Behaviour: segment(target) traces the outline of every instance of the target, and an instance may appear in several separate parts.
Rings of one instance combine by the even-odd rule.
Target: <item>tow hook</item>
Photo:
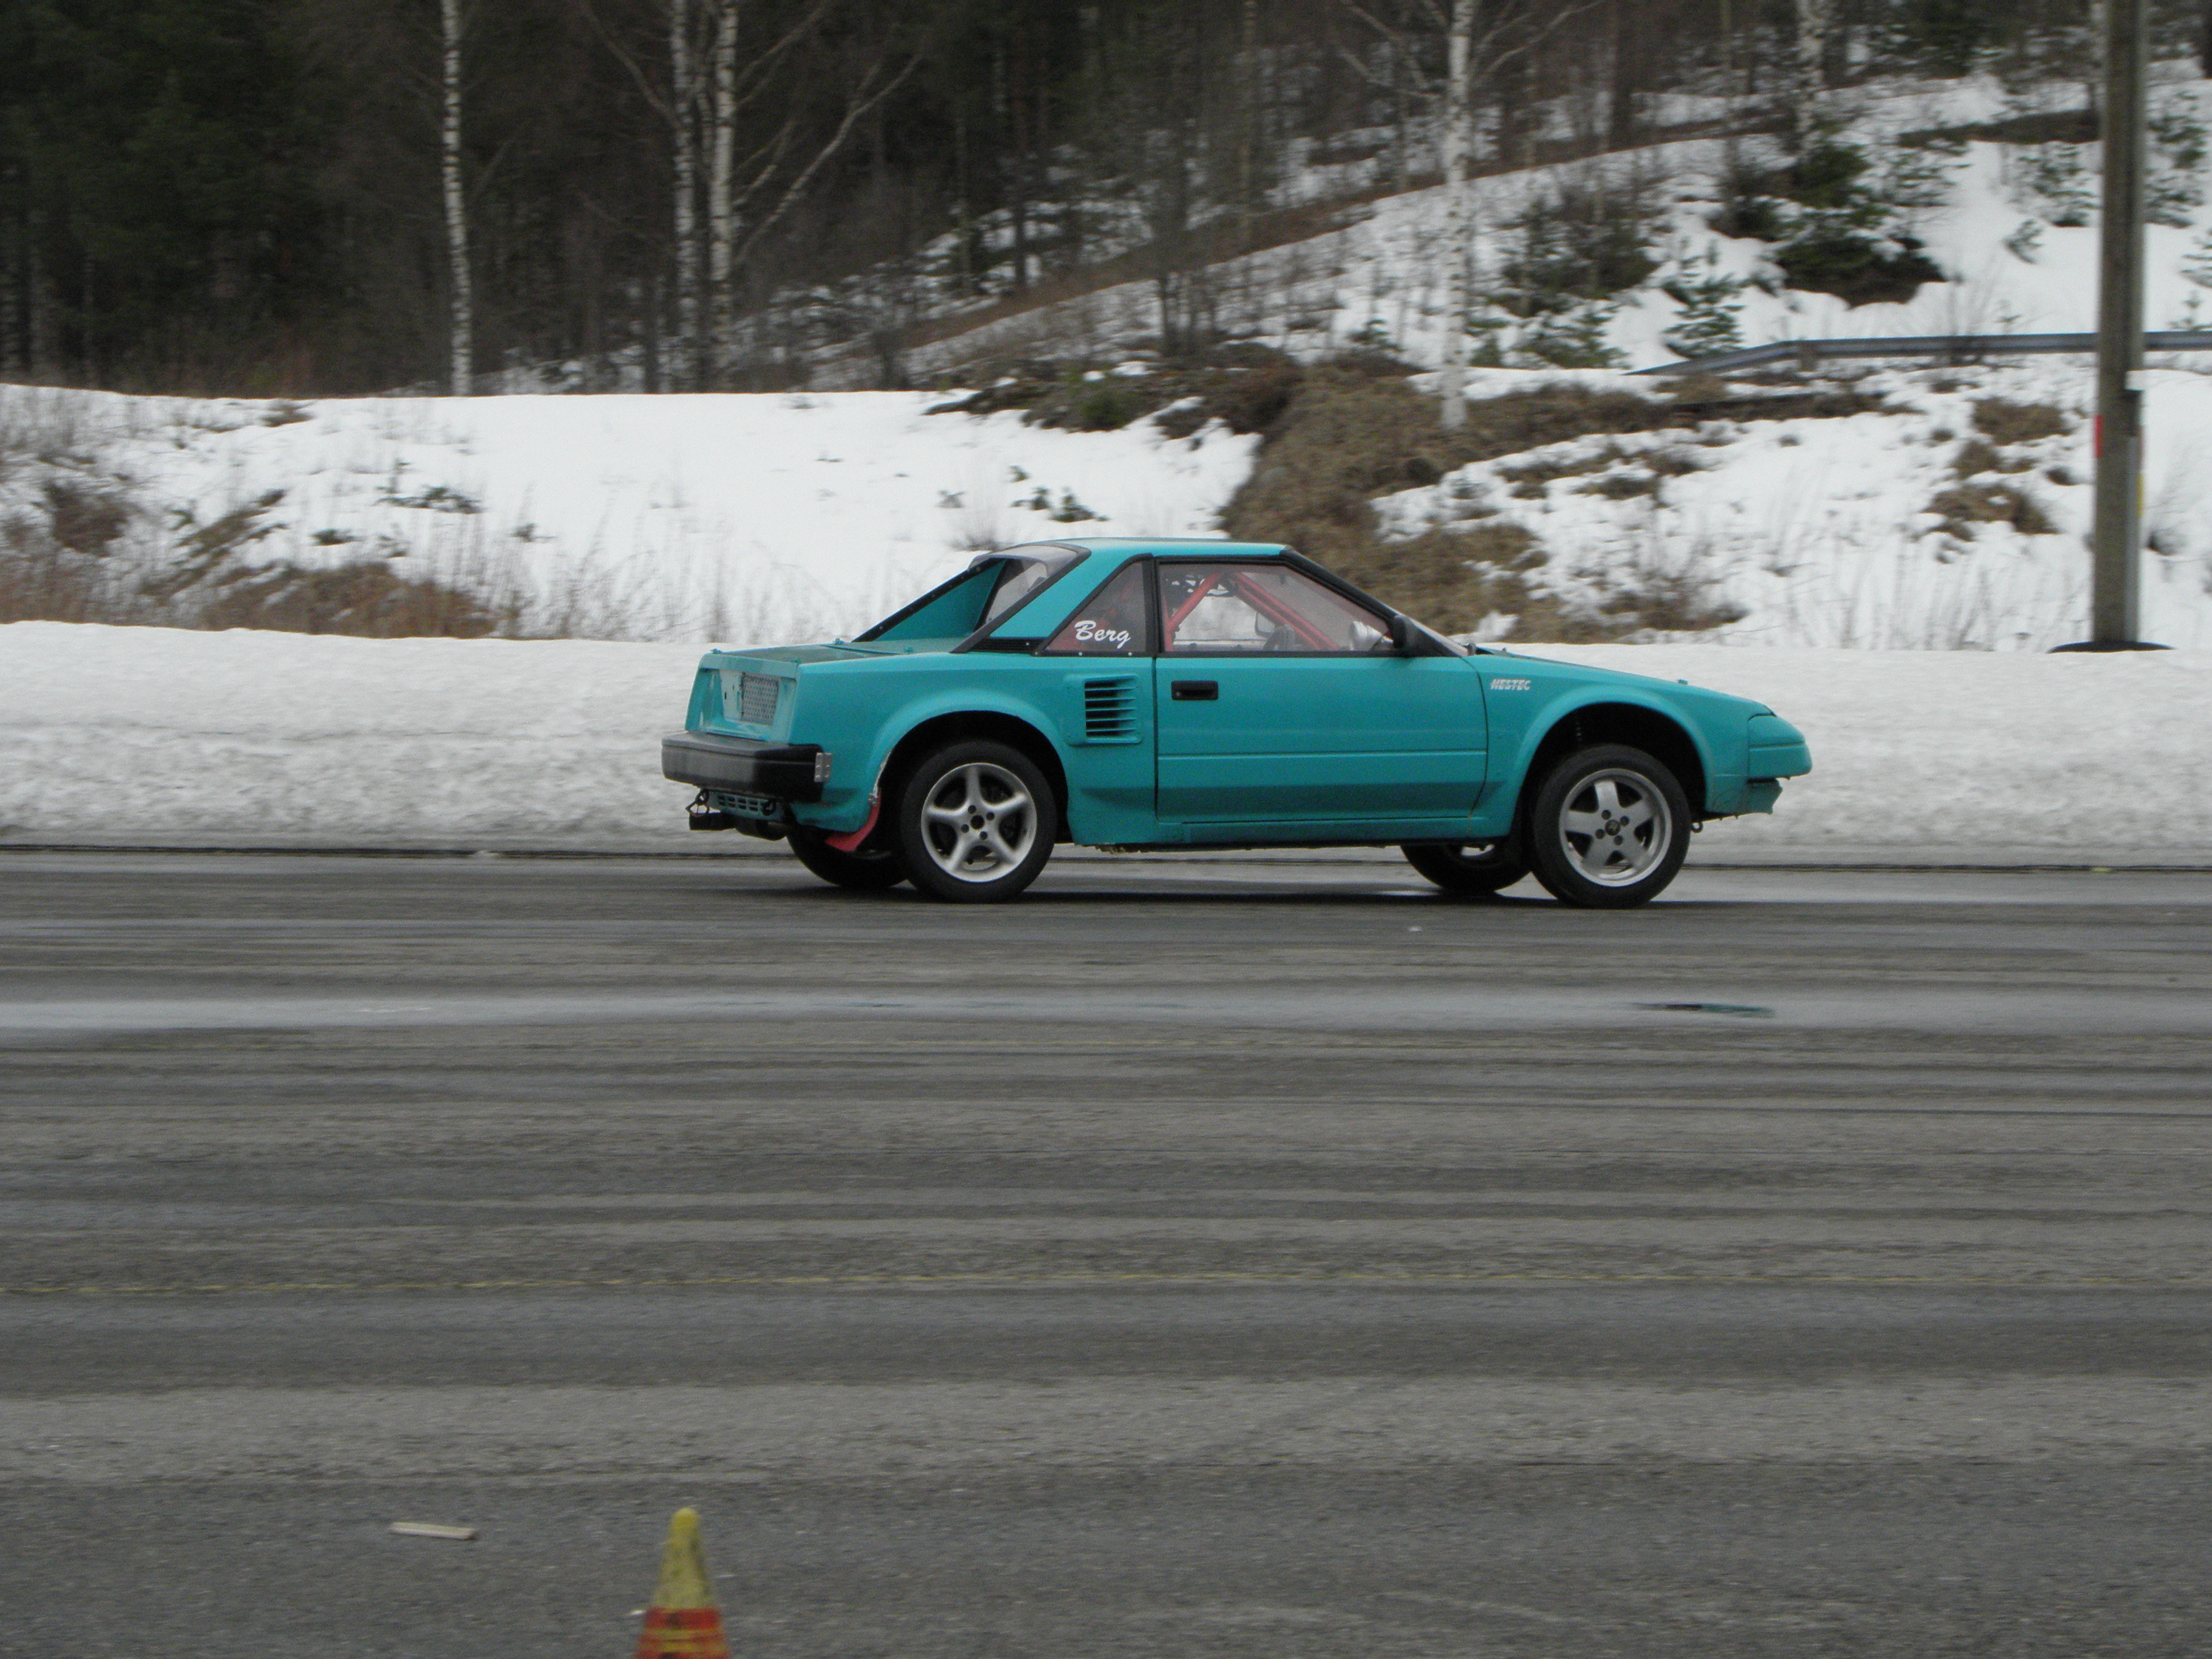
[[[695,831],[718,831],[736,829],[737,823],[734,815],[715,810],[708,804],[708,792],[702,788],[687,810],[689,829]]]

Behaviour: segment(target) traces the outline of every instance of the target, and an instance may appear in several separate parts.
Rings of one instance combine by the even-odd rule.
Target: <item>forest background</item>
[[[854,346],[866,384],[905,385],[908,352],[933,332],[1113,280],[1154,283],[1167,355],[1202,355],[1212,342],[1200,272],[1224,257],[1297,240],[1347,203],[1315,197],[1311,163],[1368,158],[1352,194],[1399,192],[1437,178],[1450,0],[12,0],[0,10],[0,377],[135,391],[293,397],[399,388],[776,389],[805,384],[826,344]],[[1691,132],[1795,132],[1808,87],[1899,74],[2081,77],[2089,0],[1476,0],[1477,172],[1620,149]],[[2201,57],[2208,48],[2204,0],[2160,0],[2158,51]],[[1552,234],[1570,264],[1602,264],[1617,215],[1598,202]]]

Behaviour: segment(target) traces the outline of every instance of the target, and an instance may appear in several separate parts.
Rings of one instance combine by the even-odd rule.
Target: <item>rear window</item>
[[[1007,616],[1058,574],[1084,556],[1079,550],[1043,546],[978,555],[967,570],[857,636],[860,642],[877,640],[962,638]]]

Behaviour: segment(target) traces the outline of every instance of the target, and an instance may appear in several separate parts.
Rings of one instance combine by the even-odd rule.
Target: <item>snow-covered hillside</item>
[[[1495,290],[1526,237],[1517,222],[1534,202],[1592,188],[1639,198],[1650,216],[1639,232],[1650,272],[1601,305],[1599,341],[1625,368],[1662,365],[1681,357],[1666,343],[1685,312],[1668,288],[1716,275],[1743,283],[1731,304],[1744,345],[1802,338],[2093,330],[2097,293],[2097,145],[2039,136],[2083,106],[2081,84],[2055,82],[2009,89],[1991,76],[1951,80],[1877,82],[1823,94],[1817,118],[1835,145],[1858,152],[1868,168],[1857,188],[1882,228],[1911,236],[1944,275],[1903,301],[1859,304],[1790,285],[1771,240],[1717,228],[1726,200],[1747,176],[1786,170],[1790,158],[1779,136],[1761,132],[1674,142],[1481,177],[1471,184],[1474,283],[1478,294]],[[1446,191],[1433,186],[1346,206],[1338,228],[1213,266],[1206,274],[1218,323],[1227,333],[1310,359],[1360,340],[1381,343],[1420,367],[1443,363],[1449,264]],[[2212,223],[2203,124],[2212,116],[2212,84],[2179,60],[2154,69],[2154,222],[2147,227],[2147,319],[2154,330],[2212,325]],[[971,364],[1037,351],[1113,353],[1158,333],[1158,286],[1151,279],[1128,282],[944,336],[909,355],[914,372],[959,375]],[[1361,170],[1305,168],[1285,187],[1293,199],[1358,191],[1378,173],[1376,162]],[[1532,329],[1495,310],[1487,319],[1510,362],[1536,363],[1522,347]],[[1675,122],[1727,118],[1724,100],[1675,97],[1664,113]],[[828,375],[868,372],[859,358],[824,353]],[[2014,129],[2034,143],[1969,136]]]
[[[2082,372],[2072,364],[2033,360],[2022,365],[1870,374],[1850,387],[1863,413],[1706,422],[1696,429],[1593,435],[1470,466],[1379,501],[1376,511],[1391,534],[1497,522],[1522,526],[1554,556],[1544,575],[1548,590],[1597,602],[1607,592],[1658,582],[1698,588],[1707,605],[1741,614],[1708,636],[1736,643],[1896,649],[2044,650],[2087,634],[2094,461]],[[2171,369],[2151,373],[2147,407],[2143,611],[2145,637],[2175,646],[2212,646],[2212,376]],[[1528,373],[1490,370],[1478,376],[1475,392],[1498,396],[1528,385]],[[1649,389],[1650,381],[1587,371],[1567,378],[1593,388]],[[1488,636],[1515,636],[1503,616]]]
[[[520,606],[519,627],[617,637],[752,641],[826,635],[861,627],[957,568],[975,549],[1054,534],[1206,534],[1248,468],[1255,441],[1211,429],[1171,441],[1145,422],[1116,431],[1074,433],[1024,425],[1018,415],[927,415],[940,398],[923,393],[370,398],[287,403],[211,402],[0,386],[0,517],[49,510],[58,489],[86,521],[112,501],[110,556],[157,567],[184,557],[218,525],[241,562],[325,565],[378,558],[404,577],[434,577]]]
[[[379,563],[398,577],[434,577],[480,596],[505,630],[645,639],[787,639],[853,629],[984,547],[1055,532],[1208,534],[1250,470],[1260,440],[1210,426],[1170,439],[1149,418],[1109,432],[1028,425],[1019,412],[927,414],[1010,361],[1040,355],[1143,384],[1161,286],[1149,279],[1037,307],[915,348],[907,366],[945,391],[659,397],[617,395],[211,403],[0,387],[0,526],[52,520],[56,539],[159,574],[217,544],[234,565]],[[2042,649],[2086,630],[2090,372],[2082,358],[1950,368],[1893,367],[1855,375],[1837,412],[1747,414],[1590,435],[1452,470],[1428,466],[1374,507],[1386,537],[1503,527],[1537,551],[1514,566],[1516,580],[1570,610],[1657,586],[1696,593],[1698,619],[1735,616],[1711,637],[1741,643],[1893,648]],[[1812,211],[1754,191],[1786,188],[1790,160],[1773,134],[1693,139],[1480,179],[1474,267],[1487,281],[1527,254],[1530,207],[1593,190],[1640,202],[1634,282],[1601,301],[1577,301],[1582,349],[1636,366],[1669,362],[1695,318],[1749,344],[1800,337],[2089,329],[2095,296],[2094,145],[2080,143],[2079,87],[1968,79],[1875,84],[1823,95],[1820,125],[1862,170],[1835,188],[1887,246],[1912,245],[1943,274],[1900,301],[1860,304],[1790,286],[1782,245],[1744,230],[1761,212],[1783,228]],[[1228,261],[1206,273],[1215,322],[1228,335],[1310,363],[1358,343],[1431,366],[1442,356],[1447,258],[1443,192],[1425,188],[1368,202],[1323,234]],[[2145,501],[2146,634],[2177,646],[2212,643],[2212,356],[2171,359],[2152,374]],[[2212,84],[2162,67],[2148,309],[2153,325],[2189,325],[2212,295],[2212,215],[2203,185]],[[1531,352],[1544,320],[1491,309],[1485,341],[1512,367],[1480,370],[1474,394],[1494,398],[1563,381],[1658,399],[1668,380],[1539,365]],[[1382,161],[1297,169],[1279,195],[1310,205],[1374,186]],[[1528,621],[1508,603],[1484,624],[1489,637],[1530,638]],[[1678,97],[1663,118],[1681,125],[1726,113]],[[830,352],[817,366],[830,382],[857,371]]]

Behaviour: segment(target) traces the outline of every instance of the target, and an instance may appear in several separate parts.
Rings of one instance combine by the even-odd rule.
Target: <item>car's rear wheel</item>
[[[1563,759],[1540,782],[1530,807],[1524,836],[1534,873],[1540,884],[1559,901],[1586,908],[1622,908],[1646,903],[1669,885],[1681,866],[1690,830],[1689,806],[1684,791],[1669,769],[1648,753],[1624,744],[1600,744],[1583,750]]]
[[[1407,844],[1401,850],[1415,871],[1443,891],[1479,896],[1493,894],[1522,879],[1529,872],[1529,864],[1516,845],[1507,841],[1485,845]]]
[[[987,903],[1012,898],[1031,883],[1050,857],[1059,819],[1059,805],[1048,781],[1030,758],[1008,744],[973,739],[951,745],[927,756],[909,774],[899,793],[894,825],[904,870],[916,889],[939,901]]]
[[[857,890],[882,890],[906,879],[906,871],[896,848],[880,836],[872,837],[872,844],[850,853],[830,847],[819,831],[795,826],[787,836],[791,850],[806,869],[827,883]]]

